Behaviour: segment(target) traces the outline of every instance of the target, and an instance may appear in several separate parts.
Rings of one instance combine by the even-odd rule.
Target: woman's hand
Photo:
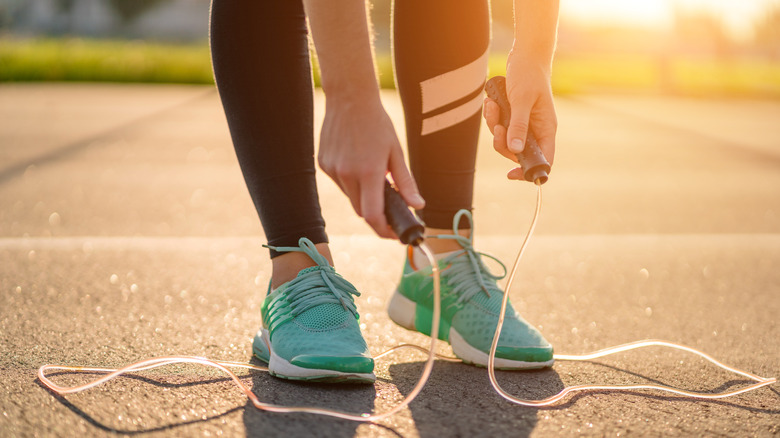
[[[487,125],[494,137],[493,143],[494,149],[502,155],[516,162],[516,154],[521,152],[531,137],[534,137],[551,166],[554,160],[557,120],[551,91],[549,66],[532,62],[513,51],[510,55],[507,66],[507,96],[511,106],[511,118],[509,128],[499,124],[499,108],[497,103],[489,98],[485,98],[484,115]],[[523,172],[521,168],[514,168],[507,174],[508,178],[522,180]]]
[[[373,61],[365,0],[331,0],[327,1],[305,0],[304,2],[318,56],[326,99],[326,112],[321,134],[318,158],[320,166],[336,183],[349,198],[355,211],[382,237],[395,237],[384,216],[384,183],[386,175],[390,173],[403,199],[412,207],[419,209],[424,208],[424,202],[404,162],[403,154],[393,126],[381,103]]]
[[[384,213],[384,183],[386,175],[390,173],[396,186],[404,200],[413,208],[420,209],[425,205],[416,185],[405,164],[402,150],[391,121],[378,98],[362,100],[354,99],[326,99],[326,112],[321,134],[318,161],[323,171],[330,176],[349,198],[356,213],[363,218],[381,237],[392,238],[396,237],[388,225]]]

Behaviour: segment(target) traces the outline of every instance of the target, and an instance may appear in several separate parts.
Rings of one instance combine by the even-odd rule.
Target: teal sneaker
[[[309,239],[301,238],[298,247],[270,247],[279,252],[303,252],[313,259],[318,265],[300,271],[296,278],[280,286],[274,292],[270,289],[261,309],[263,325],[253,340],[253,353],[259,359],[267,363],[271,375],[287,379],[326,382],[375,382],[374,363],[360,331],[358,314],[353,297],[360,295],[354,286],[338,274]]]
[[[440,235],[435,237],[456,240],[463,249],[450,254],[438,261],[441,278],[441,317],[438,338],[451,344],[454,354],[466,363],[487,367],[489,350],[494,335],[504,293],[495,282],[506,275],[506,267],[492,256],[474,251],[473,240],[456,234],[459,222],[463,216],[470,222],[473,236],[473,221],[469,211],[461,210],[454,216],[453,235]],[[510,302],[507,308],[496,353],[495,368],[508,370],[545,368],[553,365],[553,348],[536,329],[516,313]],[[430,336],[433,305],[433,285],[432,270],[430,266],[415,269],[410,252],[405,264],[401,281],[390,302],[388,312],[391,319],[401,326]],[[500,276],[493,275],[481,261],[482,254],[496,261],[504,268],[504,274]]]

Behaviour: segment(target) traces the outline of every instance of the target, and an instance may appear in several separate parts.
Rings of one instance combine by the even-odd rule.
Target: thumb
[[[519,100],[515,99],[510,101],[511,105],[511,117],[509,125],[507,128],[507,146],[510,151],[516,154],[522,152],[525,146],[528,136],[530,115],[533,104],[525,99]]]

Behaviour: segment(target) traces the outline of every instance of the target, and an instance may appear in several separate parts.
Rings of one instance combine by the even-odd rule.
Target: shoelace
[[[334,303],[341,304],[345,310],[351,311],[357,319],[358,313],[353,297],[361,295],[354,286],[338,274],[325,257],[320,254],[313,243],[308,238],[300,238],[298,247],[278,247],[263,245],[279,252],[303,252],[319,265],[305,270],[288,283],[287,289],[288,301],[290,305],[292,316],[296,316],[315,306],[328,303]]]
[[[454,286],[451,293],[458,294],[457,305],[468,301],[482,290],[491,299],[491,291],[500,294],[504,292],[494,283],[507,275],[506,266],[498,259],[488,254],[476,251],[473,247],[473,222],[470,212],[466,210],[460,210],[453,218],[453,235],[437,235],[429,237],[454,240],[459,243],[463,249],[456,252],[442,260],[449,265],[442,273],[447,277],[446,283],[450,286]],[[498,263],[504,271],[502,275],[496,275],[491,273],[482,261],[481,256],[487,257]],[[465,216],[469,222],[472,231],[470,237],[458,235],[458,227],[460,220]]]

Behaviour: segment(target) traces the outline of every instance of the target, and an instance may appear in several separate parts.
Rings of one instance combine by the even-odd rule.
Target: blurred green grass
[[[0,81],[80,81],[208,84],[213,82],[208,44],[183,45],[159,44],[142,41],[99,40],[77,39],[21,39],[1,38],[0,43]]]
[[[553,74],[553,88],[557,94],[591,93],[598,92],[622,92],[655,93],[699,97],[737,97],[780,98],[780,62],[756,57],[713,58],[709,57],[597,54],[561,55],[556,57]]]
[[[167,44],[144,41],[71,39],[18,39],[6,37],[0,39],[0,82],[70,81],[213,84],[208,45],[204,43],[185,45]],[[672,57],[637,54],[567,54],[559,53],[556,58],[553,75],[553,89],[556,94],[605,93],[657,93],[693,96],[736,96],[780,98],[780,62],[759,58],[744,58],[724,59]],[[383,88],[394,88],[394,82],[390,55],[378,54],[377,59],[380,83]],[[490,58],[490,75],[505,74],[505,56],[495,55]],[[315,67],[314,82],[319,85],[319,74]]]

